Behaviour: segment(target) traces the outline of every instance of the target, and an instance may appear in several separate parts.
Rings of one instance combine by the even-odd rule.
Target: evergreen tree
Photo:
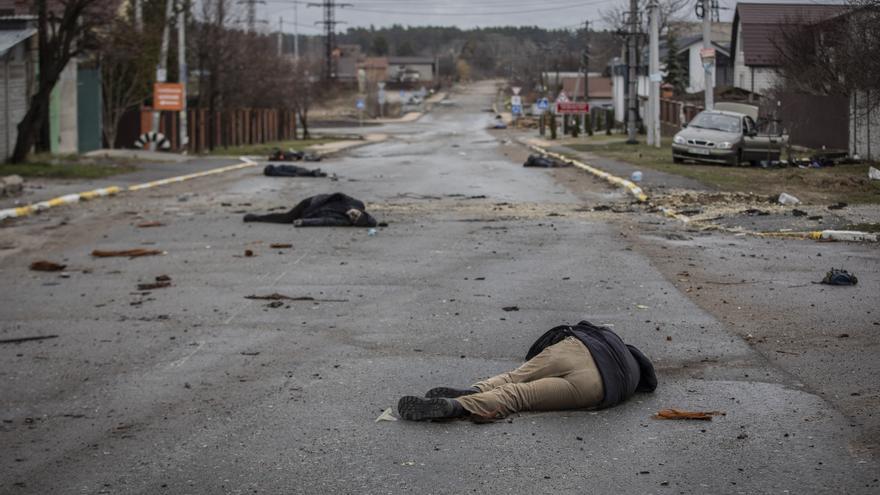
[[[667,33],[667,53],[665,63],[666,74],[663,82],[672,85],[675,96],[684,93],[687,85],[686,80],[687,76],[679,58],[677,54],[678,51],[677,40],[673,32]]]

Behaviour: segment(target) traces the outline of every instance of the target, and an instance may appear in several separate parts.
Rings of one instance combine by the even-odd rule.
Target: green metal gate
[[[78,150],[82,153],[103,148],[102,123],[102,99],[100,73],[97,69],[78,69],[77,94]]]

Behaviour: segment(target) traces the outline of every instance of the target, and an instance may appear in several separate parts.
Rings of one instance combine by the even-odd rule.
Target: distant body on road
[[[316,195],[303,200],[287,213],[272,213],[264,215],[246,214],[243,220],[247,222],[263,222],[289,224],[299,227],[320,226],[339,226],[374,227],[378,224],[375,219],[365,211],[366,207],[363,202],[342,193]]]

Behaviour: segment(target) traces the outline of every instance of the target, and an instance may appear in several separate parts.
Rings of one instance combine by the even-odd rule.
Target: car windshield
[[[701,112],[690,122],[689,127],[693,127],[717,130],[728,132],[737,133],[741,132],[741,123],[740,118],[734,116],[707,112]]]

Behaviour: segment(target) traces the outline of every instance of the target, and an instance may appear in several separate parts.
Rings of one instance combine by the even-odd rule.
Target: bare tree
[[[112,15],[115,2],[111,0],[69,0],[53,2],[50,9],[49,0],[35,0],[35,10],[37,15],[39,52],[39,76],[36,90],[32,97],[27,111],[18,125],[17,141],[9,161],[13,163],[23,162],[34,145],[48,115],[50,96],[64,69],[72,59],[91,46],[95,27],[102,24],[108,15]]]
[[[302,129],[302,139],[310,139],[310,134],[308,124],[308,116],[310,108],[319,96],[320,87],[317,83],[318,79],[315,75],[320,73],[319,65],[312,61],[306,60],[301,60],[294,65],[290,86],[290,94],[292,101],[293,107],[299,119]]]
[[[628,29],[627,19],[629,18],[629,0],[622,0],[619,4],[601,12],[601,18],[606,24],[616,30],[623,31]],[[692,4],[692,0],[659,0],[660,14],[660,29],[662,33],[671,21],[679,20],[683,13],[685,7]],[[649,28],[649,15],[639,15],[640,27],[641,32],[648,32]],[[639,13],[646,13],[650,0],[639,0]]]
[[[158,39],[157,33],[150,29],[139,31],[135,28],[133,18],[117,17],[112,20],[99,35],[99,46],[97,55],[101,76],[102,92],[103,132],[104,138],[110,148],[115,146],[119,123],[126,112],[132,107],[142,102],[150,94],[150,85],[158,51],[155,46]]]

